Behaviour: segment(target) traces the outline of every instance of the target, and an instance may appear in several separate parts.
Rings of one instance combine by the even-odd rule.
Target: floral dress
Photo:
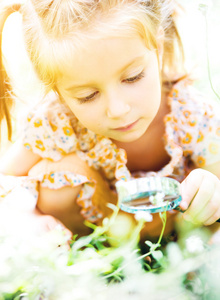
[[[48,100],[39,108],[29,113],[24,131],[24,143],[25,147],[44,158],[54,161],[58,161],[68,154],[75,153],[91,167],[102,172],[102,173],[111,187],[116,180],[127,179],[133,176],[137,177],[142,176],[149,176],[153,172],[139,172],[132,175],[126,167],[126,154],[124,150],[117,148],[115,144],[108,138],[95,134],[83,126],[66,106],[56,100]],[[211,105],[187,80],[183,80],[174,85],[168,97],[168,103],[170,107],[170,112],[164,118],[165,125],[164,144],[166,150],[170,157],[170,162],[155,174],[160,176],[167,176],[172,177],[180,181],[184,179],[191,169],[198,167],[203,167],[220,161],[220,107],[217,103],[216,106]],[[48,173],[42,170],[42,174],[34,178],[27,177],[20,180],[19,185],[23,185],[26,189],[30,190],[36,200],[38,196],[37,184],[40,181],[43,187],[47,187],[53,189],[58,189],[65,186],[73,186],[82,185],[81,191],[77,199],[77,203],[82,207],[81,212],[84,217],[91,222],[95,222],[103,217],[103,213],[96,206],[92,196],[96,188],[96,184],[91,178],[71,171],[66,171],[52,172]],[[6,188],[7,184],[1,187],[0,195],[4,196],[13,189],[11,188]],[[34,182],[36,182],[36,185],[34,189]]]

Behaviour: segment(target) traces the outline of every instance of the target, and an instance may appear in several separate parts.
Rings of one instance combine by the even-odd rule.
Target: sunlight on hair
[[[211,1],[199,0],[194,1],[186,0],[178,0],[177,2],[184,7],[185,11],[178,9],[179,18],[178,24],[183,41],[184,49],[186,53],[186,67],[187,71],[193,74],[196,80],[195,85],[203,92],[207,93],[211,99],[215,97],[210,87],[207,68],[207,54],[210,61],[211,77],[213,84],[218,93],[219,87],[220,45],[216,38],[220,30],[219,19],[220,3],[216,0]],[[6,22],[3,34],[3,52],[5,65],[13,84],[15,93],[18,98],[15,109],[12,113],[12,121],[18,125],[20,116],[27,109],[39,102],[43,98],[45,91],[42,84],[38,78],[30,61],[26,51],[24,45],[21,27],[21,15],[18,13],[13,13]],[[58,53],[61,58],[58,64],[58,68],[64,61],[66,64],[66,57],[62,52],[68,47],[67,53],[69,53],[68,43],[64,42],[62,47],[56,47],[58,41],[54,42],[54,51]],[[206,28],[203,14],[199,8],[208,6],[208,40],[206,40]],[[53,66],[53,59],[51,58],[46,60]],[[99,28],[100,34],[107,28]],[[46,78],[46,71],[41,70],[42,74]],[[14,3],[14,0],[7,0],[6,3]],[[168,53],[167,58],[168,65],[170,58]],[[173,49],[168,48],[169,51],[173,52]],[[23,4],[27,0],[21,0]],[[187,22],[185,19],[187,13]],[[39,63],[43,64],[43,60]]]
[[[15,92],[21,101],[28,105],[32,105],[42,97],[42,85],[34,72],[26,51],[24,45],[23,37],[22,36],[21,23],[22,21],[20,13],[16,12],[9,16],[5,24],[3,32],[3,44],[2,48],[5,59],[5,66],[8,72],[13,84]]]

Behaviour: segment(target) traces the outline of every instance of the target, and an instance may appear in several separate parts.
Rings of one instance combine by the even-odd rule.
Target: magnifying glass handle
[[[179,207],[181,206],[177,206],[173,209],[178,211],[180,212],[183,213],[187,210],[183,210]],[[220,223],[220,217],[217,221],[216,219],[216,222]]]

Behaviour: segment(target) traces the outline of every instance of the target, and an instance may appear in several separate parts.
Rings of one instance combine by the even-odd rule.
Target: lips
[[[126,131],[130,130],[136,125],[139,120],[138,120],[134,122],[124,126],[116,128],[114,128],[114,130],[119,131]]]

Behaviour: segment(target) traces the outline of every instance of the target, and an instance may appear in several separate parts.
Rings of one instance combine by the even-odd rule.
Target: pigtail
[[[12,127],[10,113],[13,101],[11,96],[10,95],[10,89],[8,77],[6,73],[6,71],[3,65],[2,41],[2,34],[4,26],[5,23],[9,15],[19,10],[21,6],[21,4],[12,4],[4,7],[2,8],[1,6],[0,23],[0,130],[1,128],[1,124],[4,119],[6,120],[7,127],[8,133],[8,139],[11,140],[12,132]]]
[[[177,22],[179,15],[179,11],[183,10],[183,8],[180,4],[175,1],[173,1],[172,9],[168,18],[168,24],[166,28],[166,36],[164,45],[165,51],[164,51],[163,80],[164,83],[167,84],[174,82],[174,83],[188,76],[187,72],[185,68],[185,56],[184,49],[178,27]],[[162,6],[165,2],[169,2],[171,0],[162,0]],[[166,4],[165,7],[166,9]]]

